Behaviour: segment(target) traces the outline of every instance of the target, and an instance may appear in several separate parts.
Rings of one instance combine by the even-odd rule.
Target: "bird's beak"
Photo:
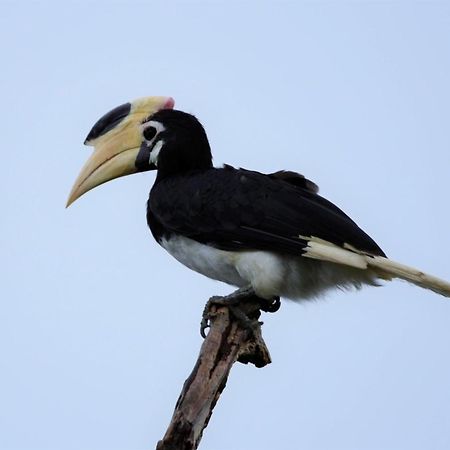
[[[174,100],[170,97],[145,97],[119,106],[106,114],[95,124],[85,140],[85,145],[94,146],[94,151],[82,169],[72,188],[67,201],[67,207],[89,190],[112,179],[138,172],[135,163],[142,142],[141,125],[144,120],[161,109],[174,109]]]

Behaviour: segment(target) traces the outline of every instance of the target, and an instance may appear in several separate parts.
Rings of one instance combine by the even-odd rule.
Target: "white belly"
[[[270,298],[277,296],[299,300],[317,297],[332,287],[344,288],[360,288],[362,284],[376,284],[376,278],[372,272],[320,261],[294,256],[285,256],[266,251],[227,251],[216,249],[180,235],[161,240],[162,247],[181,263],[189,268],[210,278],[239,287],[252,286],[257,295],[263,298]]]

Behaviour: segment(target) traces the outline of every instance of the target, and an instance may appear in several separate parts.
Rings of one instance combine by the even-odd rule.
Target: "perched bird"
[[[163,97],[147,97],[119,106],[102,117],[94,126],[86,138],[85,144],[94,146],[95,150],[78,177],[68,199],[68,205],[89,190],[111,179],[137,172],[158,170],[147,204],[147,221],[155,240],[175,258],[187,267],[208,277],[240,288],[233,298],[239,298],[252,293],[263,299],[283,297],[299,300],[317,297],[331,288],[359,288],[364,285],[377,285],[379,280],[399,278],[450,297],[450,283],[388,259],[380,247],[340,209],[318,194],[318,187],[299,173],[283,171],[266,174],[225,165],[221,168],[213,168],[211,150],[204,128],[194,116],[174,109],[174,99]]]

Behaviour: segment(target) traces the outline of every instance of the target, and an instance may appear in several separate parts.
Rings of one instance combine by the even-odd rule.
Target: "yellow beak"
[[[94,146],[94,151],[82,169],[72,188],[67,201],[67,207],[86,192],[110,180],[137,172],[135,163],[142,142],[141,127],[142,122],[151,115],[162,109],[172,109],[175,101],[170,97],[144,97],[118,107],[103,116],[93,127],[85,141],[86,145]]]

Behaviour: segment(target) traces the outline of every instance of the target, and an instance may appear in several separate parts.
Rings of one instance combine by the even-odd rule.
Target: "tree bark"
[[[237,361],[247,364],[251,363],[258,367],[263,367],[271,362],[269,352],[262,338],[260,325],[256,326],[254,331],[248,330],[231,314],[226,306],[212,306],[210,312],[211,327],[208,334],[201,347],[198,358],[192,372],[185,382],[182,391],[176,404],[174,413],[164,437],[157,445],[156,450],[192,450],[197,449],[204,429],[208,423],[214,408],[225,386],[232,365]],[[252,301],[247,301],[239,307],[249,318],[256,319],[260,316],[260,304]]]

